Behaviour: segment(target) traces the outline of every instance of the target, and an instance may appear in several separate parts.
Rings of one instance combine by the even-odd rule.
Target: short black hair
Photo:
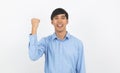
[[[51,16],[51,20],[53,20],[53,16],[54,17],[57,15],[61,14],[65,14],[65,15],[68,20],[68,13],[66,12],[67,11],[62,8],[57,8],[52,12]]]

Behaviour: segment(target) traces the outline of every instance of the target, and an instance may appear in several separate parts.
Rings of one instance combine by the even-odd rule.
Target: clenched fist
[[[31,20],[32,28],[31,34],[32,32],[32,34],[36,34],[37,33],[37,29],[40,22],[41,21],[37,18],[32,18]]]
[[[32,26],[33,28],[37,28],[40,22],[40,20],[36,18],[32,18],[31,21]]]

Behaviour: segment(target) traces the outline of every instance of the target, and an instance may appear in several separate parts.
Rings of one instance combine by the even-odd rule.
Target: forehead
[[[59,14],[54,17],[66,17],[65,14]]]

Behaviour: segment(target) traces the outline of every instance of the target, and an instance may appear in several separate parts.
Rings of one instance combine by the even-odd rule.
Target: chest
[[[52,42],[49,42],[47,53],[51,55],[57,56],[58,57],[62,56],[67,57],[71,57],[72,58],[78,55],[77,52],[78,54],[78,48],[76,44],[72,42],[68,41],[63,41],[65,42],[61,41],[56,41]]]

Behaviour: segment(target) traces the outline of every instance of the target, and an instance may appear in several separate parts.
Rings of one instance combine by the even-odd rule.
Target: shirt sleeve
[[[29,46],[28,44],[29,51],[29,55],[30,59],[34,61],[38,59],[44,54],[46,49],[45,42],[45,38],[42,38],[39,42],[37,39],[37,35],[35,34],[33,35],[29,35]]]
[[[86,73],[85,66],[84,51],[82,42],[79,42],[79,43],[78,47],[79,45],[78,51],[79,49],[78,54],[78,59],[77,64],[77,68],[76,71],[77,69],[76,73]]]

